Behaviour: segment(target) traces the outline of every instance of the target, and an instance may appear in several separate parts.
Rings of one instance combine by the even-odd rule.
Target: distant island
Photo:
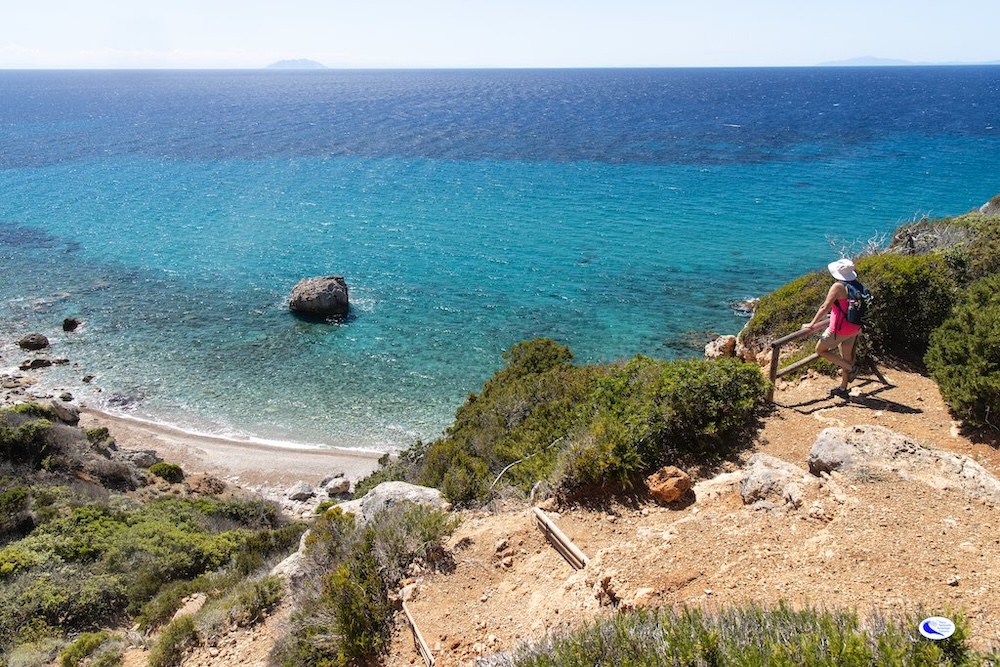
[[[882,58],[869,56],[863,56],[844,60],[819,63],[819,66],[855,66],[859,67],[872,66],[880,67],[889,66],[932,66],[939,65],[944,66],[967,65],[995,65],[1000,64],[1000,60],[996,61],[978,63],[958,62],[917,62],[899,59]]]
[[[327,69],[326,66],[316,61],[307,59],[288,59],[279,61],[267,66],[266,69]]]

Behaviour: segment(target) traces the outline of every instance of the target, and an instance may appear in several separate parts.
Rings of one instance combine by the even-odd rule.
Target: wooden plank
[[[780,370],[776,375],[779,377],[792,372],[814,361],[820,357],[817,353],[814,353]]]
[[[435,661],[429,646],[424,639],[418,627],[414,618],[408,608],[404,601],[402,607],[406,618],[411,628],[414,637],[414,641],[427,666],[428,667],[433,667]]]
[[[556,525],[540,508],[532,508],[540,527],[548,540],[570,565],[576,569],[583,569],[590,560]]]

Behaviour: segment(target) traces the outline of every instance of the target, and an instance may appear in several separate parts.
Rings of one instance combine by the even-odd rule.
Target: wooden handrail
[[[773,402],[774,386],[777,378],[794,371],[818,359],[819,355],[814,353],[779,370],[780,356],[780,350],[782,346],[813,334],[818,331],[825,329],[829,324],[831,318],[827,317],[810,328],[804,328],[775,340],[771,344],[771,358],[769,378],[770,384],[767,398],[769,402]]]

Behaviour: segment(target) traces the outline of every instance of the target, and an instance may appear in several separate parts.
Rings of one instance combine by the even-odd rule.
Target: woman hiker
[[[849,397],[848,386],[855,379],[857,372],[854,353],[857,337],[861,330],[861,326],[847,321],[848,299],[847,288],[842,281],[851,282],[858,278],[853,262],[849,259],[841,259],[828,264],[828,270],[836,280],[830,288],[824,302],[820,307],[810,323],[803,325],[803,328],[812,328],[829,314],[830,322],[816,346],[816,354],[841,368],[841,385],[831,390],[831,394],[844,398]]]

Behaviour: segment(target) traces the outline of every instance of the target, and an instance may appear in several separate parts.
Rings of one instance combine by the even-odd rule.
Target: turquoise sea
[[[609,361],[639,354],[669,358],[698,355],[712,333],[736,333],[745,322],[730,304],[772,289],[914,219],[964,213],[1000,192],[1000,67],[707,70],[0,72],[0,364],[10,373],[24,357],[14,341],[36,330],[52,339],[52,355],[72,362],[43,372],[47,384],[70,387],[87,404],[200,432],[301,443],[386,450],[439,436],[464,398],[502,365],[501,353],[519,340],[547,335],[571,347],[579,362]],[[343,274],[349,285],[353,314],[339,325],[301,321],[285,309],[289,290],[303,276]],[[77,333],[60,331],[65,316],[84,320]]]

